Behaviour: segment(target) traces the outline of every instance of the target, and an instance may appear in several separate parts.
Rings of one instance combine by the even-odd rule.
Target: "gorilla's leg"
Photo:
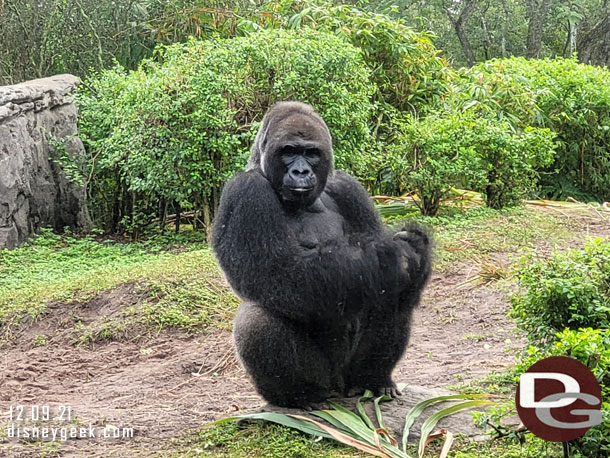
[[[346,394],[351,397],[368,389],[379,395],[387,394],[393,396],[399,393],[391,377],[392,372],[396,364],[402,356],[406,348],[409,338],[409,329],[412,312],[412,308],[392,314],[388,314],[371,311],[365,323],[364,330],[360,337],[359,342],[345,375],[346,387]]]
[[[330,376],[330,365],[327,359],[303,329],[298,328],[294,323],[273,315],[255,304],[244,303],[239,306],[234,325],[234,339],[239,357],[253,381],[258,392],[269,402],[278,406],[312,408],[329,397],[331,387]]]

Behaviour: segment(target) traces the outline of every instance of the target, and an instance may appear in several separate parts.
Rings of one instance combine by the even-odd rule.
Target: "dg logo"
[[[584,365],[575,359],[566,357],[550,357],[537,362],[521,375],[516,396],[516,404],[518,415],[525,426],[535,435],[545,440],[555,442],[565,442],[581,437],[592,427],[602,423],[601,402],[601,388],[593,373]]]

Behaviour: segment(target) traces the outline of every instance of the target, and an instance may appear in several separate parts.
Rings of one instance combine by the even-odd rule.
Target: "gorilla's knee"
[[[296,406],[307,407],[312,403],[324,401],[330,392],[329,364],[324,356],[310,340],[290,322],[276,316],[255,304],[245,303],[240,306],[235,319],[234,330],[234,339],[240,360],[252,378],[257,391],[272,404],[283,406]]]

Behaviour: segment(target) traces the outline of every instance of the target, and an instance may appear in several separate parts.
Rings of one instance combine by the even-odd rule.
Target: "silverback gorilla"
[[[297,102],[279,102],[267,112],[254,142],[246,172],[238,174],[225,185],[215,221],[212,242],[219,263],[232,287],[242,300],[234,323],[234,338],[238,354],[259,393],[270,403],[281,406],[313,408],[332,395],[343,394],[350,396],[369,388],[379,394],[399,395],[391,376],[394,367],[406,348],[412,311],[430,274],[430,246],[427,234],[414,224],[393,235],[385,229],[367,192],[353,177],[333,169],[331,136],[326,124],[311,106]]]

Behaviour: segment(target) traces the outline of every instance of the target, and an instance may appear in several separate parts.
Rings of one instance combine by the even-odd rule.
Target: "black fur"
[[[239,356],[259,392],[267,401],[280,406],[309,407],[323,401],[333,393],[356,393],[368,388],[378,393],[397,394],[390,374],[406,348],[412,311],[430,274],[430,244],[427,234],[414,224],[393,235],[385,229],[368,194],[357,181],[345,173],[333,170],[331,136],[325,123],[310,106],[296,102],[281,102],[272,107],[265,116],[254,143],[248,169],[230,180],[223,191],[214,227],[213,247],[220,264],[234,290],[243,300],[235,319],[234,338]],[[302,164],[309,181],[290,178],[290,167],[298,161]]]

